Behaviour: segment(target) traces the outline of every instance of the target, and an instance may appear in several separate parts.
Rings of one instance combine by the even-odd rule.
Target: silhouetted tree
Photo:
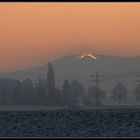
[[[54,106],[60,106],[62,104],[61,99],[61,92],[59,88],[56,88],[54,92],[52,93],[54,94],[50,94],[48,97],[49,101],[48,104]]]
[[[36,99],[35,100],[37,101],[34,101],[38,104],[45,104],[47,101],[47,96],[45,90],[46,83],[45,79],[41,78],[39,78],[38,81],[38,83],[36,83],[35,88],[35,93]]]
[[[114,88],[112,91],[113,95],[112,94],[112,99],[118,101],[119,106],[121,103],[121,101],[125,101],[127,98],[127,90],[125,86],[121,83],[119,82]]]
[[[15,93],[15,89],[17,84],[17,81],[16,80],[8,79],[2,79],[4,78],[0,79],[0,96],[1,102],[0,100],[1,104],[7,105],[5,104],[11,104],[15,102],[12,100],[12,99]]]
[[[24,96],[23,94],[25,102],[27,104],[32,104],[34,96],[34,89],[32,81],[30,79],[26,79],[22,81],[23,86],[24,90]]]
[[[63,95],[67,95],[68,94],[69,96],[70,89],[70,85],[68,80],[66,79],[63,84],[62,89],[62,93]]]
[[[49,94],[53,94],[55,91],[55,78],[53,66],[49,61],[48,65],[48,69],[46,82],[47,86],[47,93]]]
[[[24,91],[23,86],[21,82],[22,81],[17,81],[17,85],[16,85],[14,97],[14,101],[16,105],[19,104],[23,104],[24,100],[22,95],[23,95],[24,92],[22,91]]]
[[[134,94],[135,99],[138,103],[140,100],[140,84],[138,84],[134,90],[133,92]]]
[[[71,83],[71,90],[73,97],[73,101],[74,105],[78,105],[82,100],[85,94],[85,90],[83,86],[79,81],[75,80]]]
[[[102,89],[95,87],[97,86],[90,86],[87,91],[89,100],[88,102],[91,104],[93,104],[93,100],[95,104],[96,97],[97,91],[98,93],[98,105],[101,105],[102,104],[102,100],[106,98],[105,92],[101,90]]]
[[[0,93],[1,99],[0,97],[1,101],[1,104],[4,104],[5,100],[5,96],[7,87],[5,80],[6,79],[0,79]]]
[[[71,105],[73,101],[73,95],[72,97],[71,87],[69,81],[66,79],[63,84],[62,89],[62,95],[63,103],[66,105]]]

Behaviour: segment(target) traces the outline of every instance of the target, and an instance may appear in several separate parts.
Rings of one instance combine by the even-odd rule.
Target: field
[[[30,111],[32,110],[24,111],[16,111],[18,110],[12,111],[0,111],[0,137],[140,137],[140,109],[121,109],[118,108],[114,109],[80,109],[76,110],[66,109],[53,109]]]

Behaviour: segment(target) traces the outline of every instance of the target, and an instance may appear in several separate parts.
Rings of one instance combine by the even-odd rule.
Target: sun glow
[[[97,59],[93,54],[89,53],[84,53],[86,54],[83,54],[78,58],[82,59],[87,56],[93,58],[93,59]]]

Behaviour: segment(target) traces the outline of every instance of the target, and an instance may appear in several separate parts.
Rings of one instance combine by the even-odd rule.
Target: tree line
[[[75,80],[74,80],[70,82],[67,78],[63,83],[63,84],[61,88],[57,88],[55,85],[55,76],[53,66],[51,63],[48,63],[48,69],[46,78],[39,78],[37,82],[37,83],[34,84],[31,79],[26,79],[22,81],[13,79],[3,78],[0,79],[0,104],[3,105],[37,105],[58,106],[82,106],[80,105],[87,106],[92,106],[96,105],[95,102],[96,97],[98,91],[98,105],[103,105],[103,100],[107,98],[106,95],[105,91],[101,90],[100,88],[95,86],[91,86],[86,89],[84,87],[79,81]],[[128,92],[126,87],[121,83],[119,82],[112,90],[112,97],[111,95],[112,100],[118,102],[118,105],[127,100],[128,96]],[[140,100],[140,84],[134,89],[134,93],[136,101],[139,102]]]

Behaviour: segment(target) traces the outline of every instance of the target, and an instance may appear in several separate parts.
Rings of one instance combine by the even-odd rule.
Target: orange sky
[[[55,3],[56,2],[50,3],[12,3],[0,3],[0,71],[10,71],[29,68],[40,65],[46,63],[50,60],[70,54],[79,52],[87,48],[93,48],[97,54],[103,54],[127,56],[140,55],[140,2],[136,3],[108,3],[94,3],[96,2],[89,3],[61,3],[63,2]]]

